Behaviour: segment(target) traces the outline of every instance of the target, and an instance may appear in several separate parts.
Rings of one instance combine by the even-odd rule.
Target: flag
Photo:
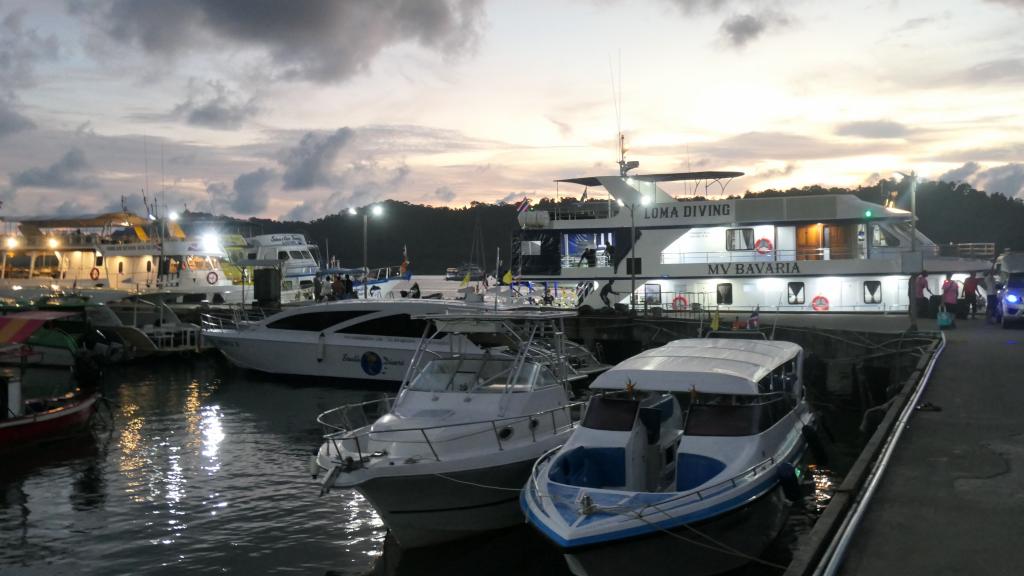
[[[513,278],[511,271],[511,269],[509,269],[504,275],[502,278],[502,282],[507,285],[511,285]]]
[[[759,304],[752,312],[748,321],[748,327],[753,328],[757,328],[759,325]]]
[[[710,321],[710,328],[713,332],[719,330],[720,326],[720,316],[718,310],[716,310],[714,315]]]
[[[529,198],[524,196],[524,198],[517,206],[517,214],[526,211],[529,207]]]
[[[585,187],[585,189],[581,197],[580,202],[585,202],[587,201],[588,191],[587,187]]]
[[[465,276],[462,280],[460,284],[460,288],[464,288],[464,287],[468,286],[471,280],[471,273],[467,272]]]

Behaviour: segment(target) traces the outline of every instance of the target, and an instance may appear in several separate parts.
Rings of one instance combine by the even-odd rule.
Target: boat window
[[[225,302],[222,294],[218,292],[214,293],[212,301],[213,304],[222,304]]]
[[[650,306],[658,306],[662,305],[662,299],[661,286],[658,284],[644,284],[644,304]]]
[[[278,251],[277,255],[277,259],[280,260],[287,260],[289,259],[287,251]]]
[[[104,265],[103,264],[104,258],[102,255],[96,255],[95,260],[95,266],[99,267]]]
[[[732,288],[732,283],[721,283],[717,285],[716,298],[717,304],[723,304],[730,305],[733,303]]]
[[[795,305],[801,305],[805,303],[805,287],[804,282],[789,282],[788,285],[787,298],[788,304]]]
[[[314,285],[313,281],[309,280],[300,280],[299,285],[300,289],[311,289],[315,286]]]
[[[529,240],[525,241],[521,241],[521,254],[525,256],[535,256],[541,254],[541,241],[537,240]]]
[[[427,321],[420,319],[411,319],[408,314],[396,314],[366,320],[362,322],[344,327],[335,332],[339,333],[395,337],[414,338],[418,339],[422,337],[427,325]]]
[[[348,311],[330,310],[328,311],[316,311],[290,315],[268,323],[266,328],[285,330],[310,331],[320,331],[337,324],[348,321],[371,312],[372,311]]]
[[[755,395],[675,394],[682,407],[688,412],[684,420],[687,424],[683,434],[691,436],[749,436],[765,431],[786,415],[792,408],[792,403],[787,401],[780,392]],[[770,387],[770,381],[766,381],[765,385]]]
[[[435,392],[494,393],[515,392],[528,392],[531,388],[531,383],[539,370],[543,372],[542,366],[534,363],[522,364],[517,373],[513,374],[519,365],[510,358],[499,358],[483,357],[481,358],[454,358],[434,360],[427,364],[424,368],[409,385],[409,390]]]
[[[151,260],[147,260],[146,263],[146,272],[148,273],[152,271],[152,262]]]
[[[257,257],[257,253],[248,253],[247,255],[247,259],[251,260],[255,260]]]
[[[313,259],[313,258],[312,254],[308,251],[302,251],[301,253],[303,258],[306,259]]]
[[[863,281],[863,295],[864,303],[871,304],[877,304],[882,302],[881,282],[876,280]]]
[[[124,267],[124,263],[125,262],[122,261],[118,262],[118,274],[122,274],[123,272]]]
[[[726,229],[726,249],[730,251],[754,250],[754,228],[736,228],[736,229]]]
[[[872,227],[872,245],[875,247],[896,247],[900,246],[899,239],[895,236],[885,227],[878,225]]]
[[[302,255],[301,251],[289,251],[289,255],[291,259],[303,259],[303,255]]]
[[[1024,288],[1024,273],[1010,273],[1007,278],[1006,287],[1008,289],[1020,289]]]
[[[291,290],[293,287],[293,282],[289,280],[282,282],[282,287],[281,285],[282,290]]]
[[[595,396],[590,401],[587,406],[582,425],[587,428],[596,430],[619,431],[631,431],[640,404],[638,400],[627,399],[604,396]]]

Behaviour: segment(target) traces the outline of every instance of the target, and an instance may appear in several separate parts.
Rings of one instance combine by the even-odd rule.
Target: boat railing
[[[268,314],[262,307],[256,306],[231,306],[226,309],[220,310],[212,310],[199,314],[201,330],[222,329],[228,329],[237,330],[247,323],[256,322],[265,319]]]
[[[944,256],[950,256],[964,258],[977,258],[981,259],[994,260],[996,256],[995,243],[988,242],[986,243],[951,243],[939,246],[939,255]]]
[[[522,444],[521,436],[517,432],[529,433],[529,442],[533,443],[574,429],[578,421],[573,415],[583,408],[584,402],[576,402],[539,412],[502,418],[426,426],[372,431],[368,416],[365,424],[357,428],[339,429],[324,436],[325,440],[331,443],[335,454],[341,455],[343,446],[357,453],[360,463],[369,455],[369,441],[377,437],[387,437],[387,442],[393,444],[413,444],[426,445],[430,453],[422,455],[439,462],[444,461],[442,457],[447,443],[485,435],[494,439],[494,446],[501,452],[510,444]],[[327,422],[328,418],[334,419],[350,408],[359,408],[391,402],[394,398],[385,398],[349,406],[345,406],[321,414],[317,420],[326,427],[337,428],[337,424]],[[435,436],[443,432],[449,435],[441,440]],[[450,435],[453,432],[464,432],[460,435]],[[546,426],[550,419],[550,429]]]
[[[831,248],[804,248],[785,250],[774,249],[761,251],[753,249],[747,250],[695,252],[691,251],[663,252],[660,257],[660,264],[699,264],[745,262],[754,263],[865,259],[868,255],[843,247],[833,247]],[[897,258],[896,254],[886,252],[874,255],[876,257]]]

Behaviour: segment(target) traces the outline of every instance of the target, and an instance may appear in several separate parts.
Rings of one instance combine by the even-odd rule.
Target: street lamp
[[[910,179],[911,227],[910,231],[911,239],[911,253],[914,264],[914,272],[910,276],[908,284],[908,313],[910,321],[910,330],[917,330],[917,318],[916,285],[919,275],[923,266],[923,257],[918,262],[917,249],[916,226],[916,196],[917,178],[916,173],[912,171],[909,175],[898,171],[899,175]]]
[[[383,214],[383,206],[376,204],[362,209],[363,223],[363,270],[364,274],[363,281],[364,300],[368,298],[368,266],[367,243],[367,238],[368,216],[372,214],[373,216],[378,217]],[[355,208],[351,206],[348,210],[348,214],[355,216],[360,212]]]

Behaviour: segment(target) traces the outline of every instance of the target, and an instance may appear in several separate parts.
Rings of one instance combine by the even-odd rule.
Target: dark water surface
[[[385,530],[369,504],[354,492],[336,491],[322,498],[309,475],[309,459],[322,434],[315,414],[337,405],[380,397],[383,392],[345,390],[335,383],[311,384],[284,382],[233,369],[213,357],[194,357],[108,368],[104,389],[111,402],[113,425],[92,435],[0,456],[0,574],[312,574],[365,574],[385,551],[378,572],[413,574],[567,574],[560,556],[528,527],[517,528],[431,549],[402,553],[389,540],[385,547]],[[788,526],[765,559],[785,564],[800,535],[806,534],[814,520],[814,497],[795,507]],[[779,574],[777,569],[751,565],[742,574]]]

